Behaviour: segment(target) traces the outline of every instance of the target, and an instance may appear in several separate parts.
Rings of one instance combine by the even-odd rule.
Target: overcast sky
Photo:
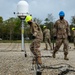
[[[28,2],[29,6],[29,11],[33,16],[34,17],[38,18],[42,20],[43,20],[47,17],[48,13],[49,15],[51,12],[54,17],[56,21],[59,17],[58,13],[59,15],[59,11],[63,10],[65,13],[65,19],[69,21],[70,24],[71,16],[74,16],[75,14],[75,0],[25,0]],[[4,20],[8,19],[10,17],[14,17],[16,16],[12,13],[17,10],[16,9],[17,3],[21,0],[0,0],[0,16],[2,16]]]

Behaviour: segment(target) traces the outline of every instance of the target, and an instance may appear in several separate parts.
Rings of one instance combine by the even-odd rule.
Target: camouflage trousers
[[[52,51],[51,40],[50,38],[45,38],[45,45],[47,50],[48,48],[48,43]]]
[[[59,37],[56,41],[56,45],[54,49],[54,53],[56,53],[59,49],[63,42],[64,47],[64,49],[63,47],[64,55],[67,55],[68,53],[68,40],[64,38],[60,39]]]
[[[42,64],[41,58],[41,54],[39,49],[41,41],[40,39],[34,39],[30,46],[30,49],[34,56],[32,62],[33,60],[32,64],[39,63],[37,64]]]

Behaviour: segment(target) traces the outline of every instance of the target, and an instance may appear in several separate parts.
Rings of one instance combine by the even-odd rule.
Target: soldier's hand
[[[32,39],[35,39],[36,37],[32,35]]]
[[[31,35],[31,39],[35,39],[36,38],[32,33]]]
[[[71,36],[68,36],[68,40],[72,39],[71,38]]]
[[[57,38],[57,36],[52,37],[54,38],[55,41]]]
[[[37,34],[38,33],[34,32],[33,36],[36,36]]]

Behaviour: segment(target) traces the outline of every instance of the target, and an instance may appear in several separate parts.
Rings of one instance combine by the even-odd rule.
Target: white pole
[[[24,20],[22,20],[22,24],[21,31],[22,36],[21,34],[22,43],[22,47],[21,50],[24,51],[25,50],[24,43]]]

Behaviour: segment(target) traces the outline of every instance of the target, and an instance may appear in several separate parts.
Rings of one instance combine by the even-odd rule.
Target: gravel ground
[[[25,47],[27,53],[27,57],[25,57],[25,55],[24,50],[22,53],[21,48],[21,44],[19,43],[0,43],[0,75],[36,75],[36,71],[34,70],[32,70],[32,63],[31,65],[32,61],[32,56],[33,56],[30,51],[29,48],[30,43],[27,43],[26,42]],[[40,48],[42,56],[43,68],[42,66],[43,71],[42,69],[42,75],[75,75],[75,50],[73,48],[73,44],[70,44],[69,54],[68,53],[69,60],[67,61],[63,59],[64,57],[63,53],[63,49],[62,47],[64,46],[62,46],[56,55],[56,58],[52,58],[52,51],[50,50],[46,51],[48,50],[43,50],[44,48],[44,43],[42,43]]]

